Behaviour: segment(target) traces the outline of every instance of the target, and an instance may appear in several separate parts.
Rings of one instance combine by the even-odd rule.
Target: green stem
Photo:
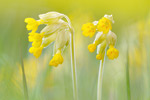
[[[97,91],[97,100],[101,100],[102,96],[102,84],[103,74],[104,60],[103,58],[100,62],[99,72],[98,77]]]
[[[128,100],[131,100],[130,85],[130,81],[129,74],[129,57],[128,48],[127,51],[127,60],[126,73],[126,80],[127,88],[127,92]]]
[[[77,82],[76,69],[75,55],[74,44],[74,32],[72,29],[71,40],[71,66],[72,74],[73,88],[73,92],[74,100],[78,100],[77,93]]]
[[[23,59],[22,55],[21,42],[20,43],[19,47],[20,45],[20,52],[21,66],[22,72],[23,84],[24,90],[25,100],[29,100],[28,96],[28,92],[27,85],[25,72],[24,67]]]

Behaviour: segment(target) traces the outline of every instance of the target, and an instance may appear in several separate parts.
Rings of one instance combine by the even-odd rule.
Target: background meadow
[[[22,52],[28,89],[29,97],[30,100],[73,100],[71,72],[70,53],[70,47],[68,46],[63,53],[64,63],[56,68],[47,65],[52,57],[53,44],[43,51],[42,55],[37,59],[30,54],[29,54],[28,50],[31,45],[28,41],[28,32],[30,32],[26,30],[26,25],[23,20],[27,17],[31,17],[37,19],[39,14],[46,13],[50,11],[56,11],[68,15],[71,20],[73,26],[75,30],[75,45],[76,59],[77,73],[78,95],[79,100],[96,100],[98,72],[99,66],[99,62],[96,58],[96,52],[90,53],[87,48],[88,44],[92,43],[94,38],[88,38],[83,36],[82,33],[81,28],[84,23],[91,22],[95,20],[98,20],[106,14],[112,14],[116,23],[112,25],[113,27],[112,31],[116,33],[118,37],[116,47],[119,50],[120,54],[118,58],[114,60],[109,60],[106,56],[103,79],[102,100],[127,100],[126,72],[126,67],[129,66],[129,71],[131,94],[131,100],[150,100],[150,61],[149,63],[150,55],[150,0],[6,0],[0,2],[0,31],[1,29],[0,36],[0,100],[24,100],[24,97],[22,81],[22,77],[20,57],[19,51],[22,49]]]

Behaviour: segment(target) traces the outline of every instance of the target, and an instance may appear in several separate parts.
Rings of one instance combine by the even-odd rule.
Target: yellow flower
[[[32,32],[30,34],[29,32],[28,40],[29,42],[33,42],[34,40],[34,35],[37,33]]]
[[[107,54],[108,58],[112,60],[118,57],[119,55],[119,51],[115,48],[113,47],[115,46],[110,45],[108,51],[107,49]]]
[[[89,52],[94,52],[96,48],[96,44],[89,44],[88,47]]]
[[[97,60],[102,60],[104,56],[103,54],[97,54],[96,57]]]
[[[92,37],[93,37],[96,31],[96,26],[92,23],[86,23],[88,24],[83,24],[82,28],[83,34],[84,36],[89,37],[87,36]]]
[[[115,44],[116,44],[117,38],[116,34],[111,31],[112,27],[111,24],[114,23],[113,16],[111,15],[104,15],[104,17],[98,21],[94,21],[93,23],[88,23],[83,25],[82,28],[82,29],[84,36],[92,36],[96,33],[95,39],[93,43],[88,45],[88,49],[90,52],[94,52],[96,49],[97,47],[97,52],[96,59],[99,60],[103,60],[104,58],[107,47],[110,46],[110,47],[107,52],[107,55],[109,59],[113,59],[118,57],[119,53],[119,51],[118,50],[114,48]],[[93,30],[95,31],[90,31]],[[94,33],[89,33],[92,32]]]
[[[27,24],[26,26],[27,30],[31,30],[35,32],[38,28],[38,27],[41,23],[41,21],[36,21],[35,19],[31,18],[26,18],[25,21]]]
[[[41,55],[43,48],[45,48],[53,42],[55,42],[54,45],[54,54],[55,54],[51,61],[50,61],[49,65],[54,66],[58,66],[58,65],[63,63],[63,57],[61,55],[60,51],[64,50],[64,46],[65,48],[69,43],[70,38],[70,34],[73,34],[73,29],[70,22],[69,18],[65,15],[57,12],[49,12],[45,14],[40,14],[39,17],[41,19],[37,20],[36,20],[32,18],[26,18],[25,21],[27,24],[26,28],[28,29],[26,30],[32,30],[31,34],[30,32],[28,38],[30,43],[31,41],[32,43],[32,47],[30,47],[29,52],[35,56],[37,58]],[[41,33],[36,33],[36,30],[39,28],[37,27],[41,24],[47,25],[39,32]],[[65,20],[61,19],[63,18],[67,19]]]
[[[42,42],[43,41],[34,41],[32,44],[33,47],[37,48],[41,46]]]
[[[105,34],[107,34],[109,31],[110,29],[111,31],[112,27],[110,20],[104,17],[103,18],[99,20],[97,27],[98,31],[103,32]]]
[[[58,65],[63,63],[63,58],[61,54],[61,52],[57,52],[53,57],[49,63],[50,66],[54,66],[57,67]]]
[[[34,33],[32,46],[38,48],[36,47],[40,47],[42,43],[43,34],[40,34],[36,33],[35,35]]]
[[[37,48],[33,47],[30,47],[29,52],[35,56],[37,58],[41,55],[43,48],[43,46]]]
[[[32,32],[30,34],[29,32],[28,40],[29,38],[29,42],[33,42],[32,45],[32,46],[38,48],[36,47],[40,47],[42,43],[42,39],[44,35],[43,34],[42,32],[41,34]]]
[[[40,40],[41,41],[44,35],[43,34],[43,33],[38,34],[37,32],[35,35],[34,33],[34,41],[39,41]]]

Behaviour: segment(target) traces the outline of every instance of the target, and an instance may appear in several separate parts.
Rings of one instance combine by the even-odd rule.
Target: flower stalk
[[[75,49],[74,45],[75,47],[74,42],[74,32],[72,29],[72,32],[70,40],[71,43],[70,44],[71,48],[70,46],[71,56],[71,66],[72,74],[73,88],[73,92],[74,100],[78,100],[78,97],[77,94],[78,96],[77,91],[77,81],[76,68],[75,54],[75,50],[74,47]]]
[[[97,100],[101,100],[102,96],[102,85],[103,75],[104,61],[104,57],[100,62],[99,71],[98,78],[97,91]]]

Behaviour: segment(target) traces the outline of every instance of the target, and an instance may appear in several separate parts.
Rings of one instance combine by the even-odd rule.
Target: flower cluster
[[[25,21],[27,23],[26,28],[31,31],[29,34],[28,38],[29,42],[32,42],[32,47],[30,47],[29,52],[32,53],[37,59],[41,54],[43,49],[47,47],[50,44],[55,41],[54,46],[54,55],[49,64],[51,66],[58,66],[58,65],[63,63],[62,50],[63,52],[64,47],[65,47],[69,44],[70,36],[71,32],[72,34],[72,29],[69,18],[65,15],[57,12],[49,12],[45,14],[40,14],[39,17],[41,19],[37,20],[36,20],[32,18],[26,18]],[[38,33],[36,32],[40,24],[41,26],[42,24],[47,25]],[[67,22],[62,19],[62,18],[66,18]]]
[[[88,49],[90,52],[94,52],[96,49],[97,46],[97,52],[96,59],[101,60],[104,58],[105,52],[107,47],[109,46],[109,50],[108,48],[107,53],[108,58],[112,60],[118,57],[119,55],[119,51],[114,47],[116,42],[117,38],[116,34],[111,31],[112,29],[112,23],[114,23],[114,21],[112,15],[106,15],[99,20],[100,21],[95,21],[92,23],[83,24],[82,28],[83,34],[83,35],[87,37],[90,36],[88,37],[92,37],[96,34],[94,33],[97,33],[95,39],[93,43],[88,45]]]

